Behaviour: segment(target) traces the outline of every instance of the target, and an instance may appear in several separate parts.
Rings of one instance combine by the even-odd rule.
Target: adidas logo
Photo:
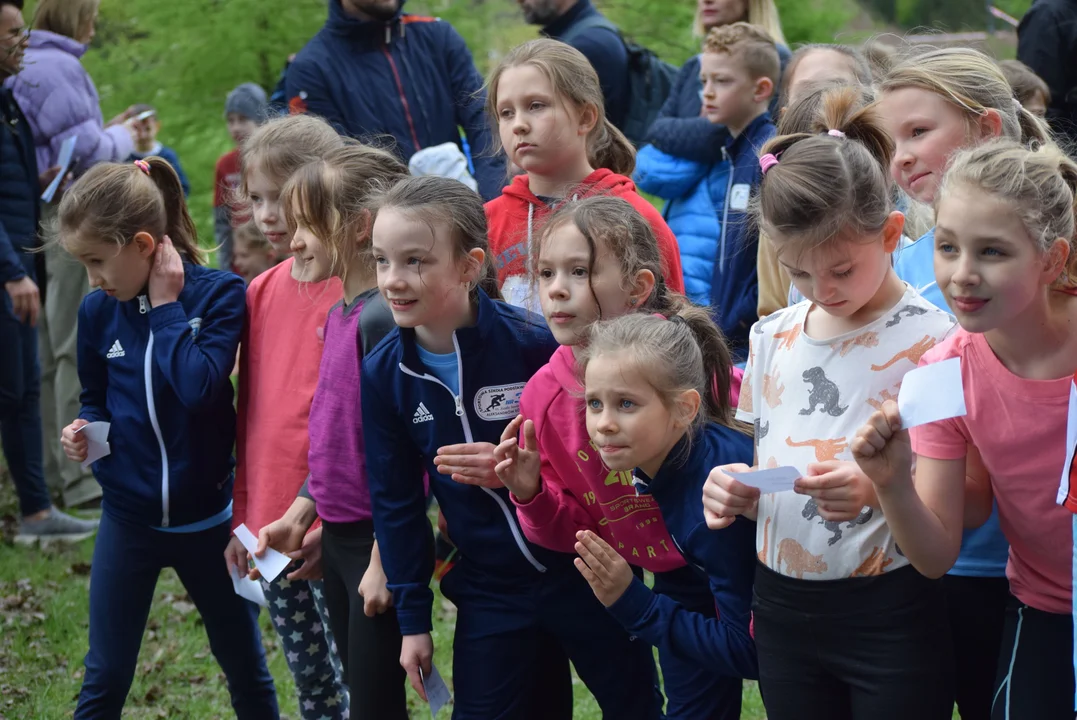
[[[413,416],[413,424],[417,424],[434,420],[432,415],[421,401],[420,402]]]
[[[113,343],[111,348],[108,352],[106,356],[109,359],[121,357],[125,357],[125,352],[123,348],[118,339]]]

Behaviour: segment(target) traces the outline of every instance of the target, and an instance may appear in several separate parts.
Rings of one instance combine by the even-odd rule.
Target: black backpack
[[[647,133],[669,95],[678,69],[661,59],[651,50],[626,39],[617,26],[602,14],[591,14],[574,24],[560,37],[561,41],[569,44],[584,31],[593,28],[603,28],[615,33],[624,45],[628,55],[629,107],[622,130],[629,140],[638,148],[643,145]]]

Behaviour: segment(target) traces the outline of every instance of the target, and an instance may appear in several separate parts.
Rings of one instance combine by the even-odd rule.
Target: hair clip
[[[773,167],[779,164],[778,157],[772,153],[768,153],[760,157],[759,162],[761,170],[764,175]]]
[[[137,159],[132,162],[137,167],[144,173],[148,176],[152,175],[150,166],[148,162],[142,159]]]
[[[847,138],[846,133],[840,130],[836,129],[829,129],[826,133],[830,136],[841,138]]]

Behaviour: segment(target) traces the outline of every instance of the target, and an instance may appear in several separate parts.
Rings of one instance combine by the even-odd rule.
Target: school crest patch
[[[519,413],[520,399],[525,383],[517,383],[501,386],[488,386],[480,389],[476,394],[474,400],[474,408],[476,413],[481,419],[489,421],[515,418]]]

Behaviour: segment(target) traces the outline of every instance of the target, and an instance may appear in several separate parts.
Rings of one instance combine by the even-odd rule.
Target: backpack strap
[[[597,12],[586,16],[570,26],[558,39],[567,44],[571,44],[573,40],[577,39],[584,31],[595,28],[600,28],[608,30],[616,34],[620,40],[624,43],[624,38],[619,28],[610,20]]]

